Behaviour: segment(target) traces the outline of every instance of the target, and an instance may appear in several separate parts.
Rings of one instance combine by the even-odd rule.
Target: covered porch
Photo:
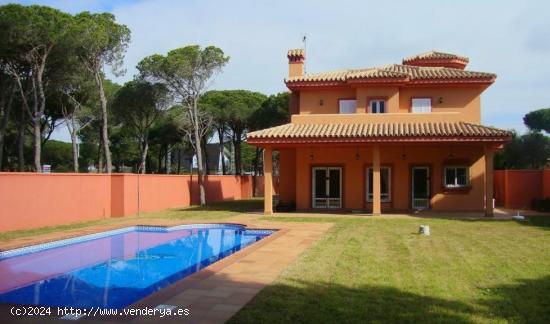
[[[493,156],[509,135],[506,131],[459,122],[454,124],[446,123],[431,125],[371,125],[310,126],[289,124],[249,134],[249,143],[264,147],[265,200],[264,214],[273,214],[272,185],[273,163],[273,152],[277,151],[279,158],[279,203],[293,206],[298,211],[321,212],[344,211],[360,212],[378,215],[388,212],[409,212],[413,210],[431,210],[445,212],[482,212],[487,216],[493,216]]]

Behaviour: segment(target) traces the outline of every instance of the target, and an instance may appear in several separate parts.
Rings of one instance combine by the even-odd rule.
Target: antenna
[[[304,47],[304,57],[306,57],[307,53],[307,35],[308,34],[304,33],[302,39],[302,40]],[[306,69],[306,60],[304,60],[304,75],[307,74]]]

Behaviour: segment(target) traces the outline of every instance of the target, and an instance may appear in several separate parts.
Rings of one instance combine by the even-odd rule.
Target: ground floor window
[[[391,167],[380,167],[381,189],[381,202],[387,202],[391,201]],[[367,201],[372,203],[373,199],[373,168],[368,166],[367,171]]]
[[[468,167],[464,166],[446,166],[444,169],[444,183],[445,187],[450,188],[460,188],[469,186]]]
[[[342,196],[341,188],[342,188],[342,167],[314,167],[312,170],[312,208],[341,208],[342,206],[341,200]]]

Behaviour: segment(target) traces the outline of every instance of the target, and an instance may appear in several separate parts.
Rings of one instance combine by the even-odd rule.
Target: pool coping
[[[18,256],[79,243],[106,237],[135,230],[141,227],[148,228],[161,228],[170,231],[182,229],[203,228],[208,228],[217,225],[221,226],[226,225],[240,227],[246,230],[274,231],[272,233],[258,241],[251,244],[209,265],[190,275],[178,280],[163,288],[123,308],[154,308],[180,293],[184,290],[190,288],[199,282],[213,275],[228,266],[234,263],[288,232],[288,229],[274,228],[262,228],[241,223],[231,222],[198,222],[196,223],[188,223],[176,225],[138,225],[126,226],[97,232],[92,234],[78,235],[66,238],[62,238],[41,243],[36,243],[13,249],[0,251],[0,261]],[[90,318],[84,317],[80,320],[107,320],[117,322],[127,322],[140,317],[139,315],[120,315],[116,316],[101,316]],[[8,303],[1,303],[0,308],[16,306],[27,307],[33,305],[24,305]],[[17,252],[29,248],[29,251],[23,251],[19,254],[4,256],[1,254],[12,251]],[[59,318],[56,316],[49,316],[47,317],[53,319]],[[59,242],[59,243],[51,247],[47,245]],[[43,249],[39,248],[46,245]]]
[[[269,285],[291,264],[305,251],[321,238],[333,224],[329,223],[292,224],[273,221],[260,221],[245,214],[238,218],[231,222],[200,220],[193,222],[182,222],[165,225],[144,225],[142,226],[170,227],[186,224],[222,224],[241,225],[250,230],[276,230],[275,232],[241,250],[165,287],[158,291],[126,307],[127,308],[155,308],[161,305],[172,305],[180,309],[189,308],[190,316],[183,317],[163,318],[162,321],[223,323],[249,302],[260,290]],[[138,314],[134,316],[125,315],[111,316],[84,317],[80,319],[84,321],[148,323],[159,321],[158,317],[145,317]],[[26,321],[32,318],[8,316],[10,307],[18,305],[1,304],[0,313],[6,313],[6,323]],[[95,233],[136,225],[134,224],[96,228]],[[67,323],[60,320],[58,316],[41,317],[41,321]],[[71,236],[82,236],[82,232],[78,235],[73,234],[57,236],[55,240]],[[198,297],[196,293],[205,293]],[[221,281],[224,286],[219,286]]]
[[[272,229],[257,229],[247,228],[246,224],[223,223],[191,223],[187,224],[183,224],[170,226],[150,225],[138,225],[128,226],[116,229],[109,230],[67,238],[64,238],[42,243],[33,244],[21,247],[0,251],[0,261],[11,258],[48,250],[56,248],[60,248],[68,245],[82,243],[115,235],[128,233],[133,231],[140,232],[170,232],[189,229],[204,229],[226,227],[231,227],[240,228],[246,230],[270,231]]]

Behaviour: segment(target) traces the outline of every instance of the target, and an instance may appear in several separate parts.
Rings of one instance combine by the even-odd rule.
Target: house
[[[265,214],[272,214],[272,151],[279,151],[280,161],[279,200],[284,203],[295,203],[297,211],[356,210],[374,213],[417,210],[485,212],[487,216],[493,215],[493,154],[512,138],[509,131],[481,125],[481,95],[496,79],[496,74],[466,70],[469,59],[461,56],[433,51],[403,59],[402,63],[362,69],[349,69],[313,74],[304,74],[305,51],[301,49],[288,51],[289,74],[285,82],[290,92],[291,122],[284,125],[248,133],[248,143],[264,148],[265,192]]]

